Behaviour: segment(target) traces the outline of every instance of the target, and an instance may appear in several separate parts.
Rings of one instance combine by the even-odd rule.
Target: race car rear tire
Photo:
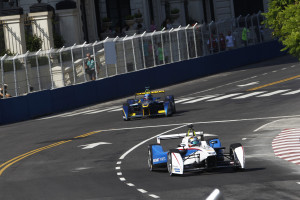
[[[148,148],[148,166],[150,171],[154,171],[155,170],[155,166],[153,164],[153,156],[152,149],[152,145],[149,145]]]
[[[167,168],[170,176],[173,176],[174,175],[172,171],[172,166],[173,168],[172,163],[172,155],[170,154],[175,153],[179,153],[181,152],[177,149],[170,149],[168,153],[167,160]]]

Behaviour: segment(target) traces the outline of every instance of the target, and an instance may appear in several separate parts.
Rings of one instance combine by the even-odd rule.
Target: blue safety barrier
[[[111,100],[134,94],[136,91],[143,91],[145,86],[149,86],[154,89],[209,75],[226,71],[238,67],[258,62],[283,55],[286,53],[279,50],[283,47],[276,41],[273,41],[264,43],[206,56],[165,65],[128,73],[99,80],[71,86],[27,94],[26,96],[14,97],[0,100],[0,124],[4,124],[22,121],[54,113],[62,112],[84,106]]]

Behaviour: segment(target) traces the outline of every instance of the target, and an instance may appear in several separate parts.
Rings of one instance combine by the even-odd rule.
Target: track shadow
[[[231,167],[227,167],[229,168],[224,168],[209,170],[205,170],[190,172],[185,172],[185,173],[181,175],[177,175],[175,174],[172,176],[182,177],[199,176],[206,176],[218,174],[236,173],[242,173],[256,171],[264,170],[267,168],[253,168],[239,169],[237,170]],[[160,168],[151,172],[154,173],[163,174],[168,173],[167,169],[165,168]]]

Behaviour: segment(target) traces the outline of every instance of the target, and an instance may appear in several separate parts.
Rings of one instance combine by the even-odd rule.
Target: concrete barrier
[[[283,47],[276,41],[273,41],[265,43],[233,50],[198,58],[146,69],[90,82],[51,90],[47,90],[39,92],[31,93],[25,96],[16,97],[0,100],[0,124],[4,124],[22,121],[54,113],[61,112],[80,107],[111,100],[133,94],[138,91],[143,91],[145,86],[149,86],[154,89],[185,81],[194,79],[212,74],[223,72],[234,68],[276,57],[284,55],[286,53],[279,50]]]

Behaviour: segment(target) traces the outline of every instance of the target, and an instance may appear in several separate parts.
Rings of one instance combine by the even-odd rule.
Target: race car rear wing
[[[160,140],[164,140],[173,139],[183,138],[187,136],[202,136],[204,135],[203,131],[199,132],[195,132],[192,134],[191,132],[191,135],[189,135],[186,133],[173,134],[167,135],[162,135],[157,137],[157,144],[160,144]],[[217,136],[215,135],[209,134],[205,134],[205,136]]]
[[[148,94],[152,94],[165,93],[165,91],[163,90],[159,90],[157,91],[152,91],[146,92],[136,93],[135,96],[143,95]]]

